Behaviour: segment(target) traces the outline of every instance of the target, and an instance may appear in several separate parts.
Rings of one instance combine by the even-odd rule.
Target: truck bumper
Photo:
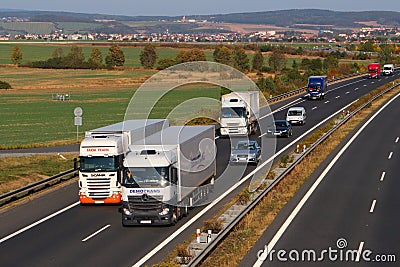
[[[248,131],[246,127],[221,127],[220,130],[221,136],[246,136],[248,133]]]
[[[105,198],[97,199],[96,197],[95,199],[90,197],[89,197],[85,194],[80,193],[79,196],[79,200],[81,204],[120,204],[121,202],[121,193],[117,193],[112,195],[112,196]]]
[[[161,215],[156,211],[150,211],[142,213],[135,213],[131,215],[129,215],[125,214],[123,210],[122,213],[122,223],[124,226],[143,225],[170,225],[172,220],[172,214]]]

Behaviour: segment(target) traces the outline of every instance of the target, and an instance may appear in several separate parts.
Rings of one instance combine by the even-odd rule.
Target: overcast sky
[[[269,0],[0,0],[0,9],[20,9],[33,10],[56,11],[66,11],[88,13],[97,13],[115,15],[164,15],[168,16],[200,14],[212,14],[278,10],[289,9],[300,9],[309,8],[326,9],[338,11],[368,11],[373,10],[400,11],[400,0],[383,0],[381,1],[371,0]]]

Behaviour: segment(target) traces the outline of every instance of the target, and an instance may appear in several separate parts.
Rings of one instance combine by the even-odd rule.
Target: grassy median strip
[[[304,159],[276,186],[268,193],[250,213],[246,215],[234,229],[216,248],[201,265],[205,267],[224,266],[229,267],[238,265],[242,259],[254,245],[275,218],[278,213],[288,202],[293,197],[297,191],[315,170],[338,145],[345,139],[347,135],[357,127],[360,123],[389,99],[400,91],[400,87],[396,88],[378,98],[351,118],[317,147]],[[301,142],[301,146],[304,144],[308,146],[314,142],[335,125],[335,121],[340,118],[335,118]],[[391,85],[385,85],[364,96],[347,110],[350,112],[354,110]],[[175,250],[165,261],[154,266],[160,267],[175,266],[180,266],[173,259],[185,245],[180,245],[179,250]],[[226,207],[228,207],[236,202],[239,198],[235,197]],[[214,219],[218,219],[218,214]]]

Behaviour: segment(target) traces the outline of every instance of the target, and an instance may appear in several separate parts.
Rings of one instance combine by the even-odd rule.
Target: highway
[[[400,261],[399,240],[400,231],[398,228],[400,217],[397,213],[398,205],[400,201],[398,172],[400,172],[400,130],[399,117],[400,93],[392,102],[361,126],[352,138],[343,143],[341,148],[326,161],[319,168],[279,214],[275,220],[253,248],[243,260],[240,266],[265,266],[341,266],[399,266],[394,260]],[[292,260],[286,255],[281,254],[279,259],[277,254],[280,250],[289,252],[296,251],[301,253],[311,250],[316,253],[316,260],[311,264],[314,259],[306,257]],[[256,261],[258,252],[265,250],[266,245],[270,254],[260,257],[266,261]],[[333,253],[321,254],[324,249]]]
[[[201,211],[202,207],[191,210],[189,216],[180,221],[173,227],[151,227],[145,226],[125,228],[121,227],[121,216],[118,210],[118,206],[82,206],[78,204],[78,187],[75,183],[60,188],[42,196],[33,199],[17,207],[6,210],[0,214],[0,247],[1,251],[0,260],[3,266],[46,266],[50,265],[59,266],[84,265],[94,266],[130,266],[137,262],[156,246],[175,232],[181,233],[175,239],[155,254],[146,264],[152,264],[164,258],[175,246],[188,238],[202,225],[200,221],[207,219],[221,209],[240,189],[235,190],[229,197],[220,202],[212,208],[198,221],[187,227],[183,230],[182,226],[196,214]],[[370,80],[363,77],[342,81],[328,87],[329,92],[323,101],[307,101],[298,97],[291,99],[289,104],[279,111],[285,102],[271,106],[275,118],[283,119],[286,109],[291,105],[301,105],[306,108],[308,115],[307,122],[305,126],[294,127],[294,135],[289,138],[277,138],[277,149],[281,154],[295,144],[298,137],[315,126],[320,122],[336,113],[340,112],[346,106],[371,90],[400,76],[397,72],[395,76],[383,77],[379,80]],[[217,142],[218,152],[217,158],[218,168],[218,174],[222,173],[227,163],[231,146],[229,140],[219,138]],[[253,165],[247,169],[246,174],[254,169]]]

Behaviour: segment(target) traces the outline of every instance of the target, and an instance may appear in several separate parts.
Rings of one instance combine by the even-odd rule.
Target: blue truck
[[[307,91],[307,95],[308,99],[317,99],[319,100],[324,99],[325,93],[325,91],[327,87],[326,76],[310,76],[308,79]]]

